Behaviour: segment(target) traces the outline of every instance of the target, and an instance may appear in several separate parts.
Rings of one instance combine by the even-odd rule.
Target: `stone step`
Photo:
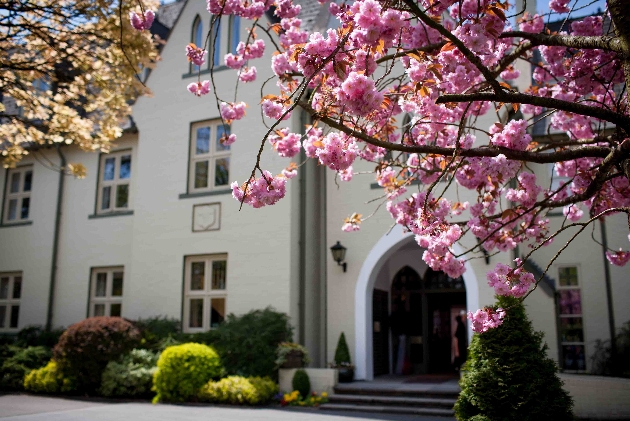
[[[357,395],[340,394],[334,394],[327,397],[331,403],[366,405],[389,406],[403,406],[416,407],[452,409],[456,401],[456,398],[428,398],[389,396]]]
[[[407,406],[383,406],[363,405],[343,404],[328,403],[320,405],[320,410],[341,411],[347,411],[371,413],[385,413],[402,414],[423,415],[427,415],[451,417],[455,414],[452,409],[434,408],[430,408]]]
[[[335,394],[342,395],[353,395],[376,396],[399,396],[419,398],[457,399],[460,392],[459,390],[437,390],[433,389],[429,390],[420,390],[412,388],[379,388],[365,387],[341,386],[334,387]]]

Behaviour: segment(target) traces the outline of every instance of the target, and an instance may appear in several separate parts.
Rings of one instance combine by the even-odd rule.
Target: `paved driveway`
[[[0,420],[5,421],[165,421],[206,421],[210,420],[223,421],[357,421],[363,419],[401,421],[454,421],[450,418],[379,414],[369,414],[349,412],[332,412],[310,409],[240,408],[235,407],[152,404],[143,402],[123,403],[100,402],[24,395],[0,395]]]

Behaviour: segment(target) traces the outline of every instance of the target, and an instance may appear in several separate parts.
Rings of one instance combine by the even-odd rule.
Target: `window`
[[[203,24],[201,18],[197,16],[194,21],[193,25],[192,36],[191,42],[195,44],[199,48],[204,48],[203,29]],[[200,68],[196,65],[191,64],[191,71],[198,72]]]
[[[4,273],[0,275],[0,332],[15,330],[17,331],[19,319],[20,301],[22,289],[22,273]]]
[[[124,271],[124,267],[115,267],[113,268],[105,268],[93,269],[92,273],[90,297],[89,312],[89,317],[100,316],[114,316],[121,317],[122,313],[122,301],[123,291]]]
[[[101,154],[98,195],[97,202],[97,214],[125,211],[130,209],[130,192],[131,170],[132,159],[131,150]]]
[[[240,16],[232,15],[229,20],[229,25],[228,48],[228,53],[236,54],[237,49],[240,39]]]
[[[221,144],[221,138],[230,134],[230,127],[222,124],[220,121],[196,123],[192,127],[190,151],[191,160],[189,168],[190,173],[189,178],[189,192],[196,191],[205,191],[228,186],[229,182],[230,146]]]
[[[561,347],[561,365],[564,370],[581,371],[586,370],[585,344],[583,326],[583,319],[581,297],[581,291],[579,287],[578,276],[578,268],[575,266],[559,268],[558,304],[559,320],[559,331]]]
[[[184,318],[184,331],[189,332],[204,331],[218,326],[224,319],[226,315],[226,280],[227,256],[190,256],[185,259],[185,277]]]
[[[556,172],[555,164],[550,164],[551,178],[552,176],[551,183],[551,191],[555,191],[559,189],[563,186],[569,187],[573,177],[566,177],[558,175],[557,170]]]
[[[32,166],[25,166],[9,170],[7,173],[8,179],[6,185],[4,217],[4,224],[24,222],[30,220],[30,210],[31,192],[33,180],[33,170]]]

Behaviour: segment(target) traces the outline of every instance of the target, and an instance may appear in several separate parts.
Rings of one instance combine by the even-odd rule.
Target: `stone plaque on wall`
[[[193,215],[192,232],[203,232],[216,230],[220,230],[221,207],[221,203],[210,203],[208,204],[198,204],[193,206]]]

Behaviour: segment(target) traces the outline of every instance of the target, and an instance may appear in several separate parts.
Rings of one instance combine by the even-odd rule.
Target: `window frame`
[[[24,281],[23,272],[2,272],[0,275],[0,283],[2,278],[9,278],[9,282],[7,292],[7,298],[0,298],[0,305],[5,307],[4,319],[0,320],[0,324],[4,324],[4,326],[0,326],[0,333],[11,332],[15,332],[19,331],[19,327],[21,304],[21,298],[23,295],[24,287]],[[12,308],[16,306],[17,304],[18,310],[17,320],[15,326],[11,328],[11,318]],[[14,297],[15,287],[15,279],[19,277],[20,279],[20,296],[16,298]]]
[[[236,54],[237,47],[240,41],[240,16],[236,15],[231,15],[229,19],[228,30],[227,49],[227,53]]]
[[[224,321],[228,313],[227,311],[228,305],[228,286],[227,279],[228,255],[224,253],[222,254],[214,254],[185,256],[184,261],[184,269],[182,313],[182,331],[186,333],[193,333],[204,332],[216,328],[211,326],[210,321],[212,299],[223,299],[224,304],[223,315]],[[212,262],[222,261],[225,262],[225,288],[221,289],[212,289]],[[190,327],[190,303],[192,299],[203,299],[202,323],[201,327]],[[204,288],[200,290],[191,290],[192,272],[192,264],[204,262]]]
[[[202,44],[204,43],[203,22],[201,16],[197,14],[193,20],[193,24],[191,29],[191,40],[190,42],[194,44],[199,48],[206,49]],[[196,65],[191,62],[189,65],[189,73],[196,73],[202,69],[201,67]],[[201,28],[200,32],[198,35],[199,29],[197,28]],[[197,36],[200,35],[200,38]]]
[[[104,305],[104,309],[103,316],[111,316],[111,306],[119,303],[121,307],[120,316],[118,317],[123,317],[123,299],[125,288],[125,273],[124,266],[119,266],[98,267],[91,268],[89,288],[88,312],[87,317],[96,317],[95,306],[98,305]],[[121,295],[117,296],[112,294],[114,273],[119,273],[122,272],[122,290]],[[106,273],[105,296],[96,296],[98,274]]]
[[[34,166],[30,164],[28,165],[22,165],[15,168],[7,169],[2,210],[2,225],[24,224],[28,222],[32,222],[32,196],[34,173]],[[11,192],[13,174],[19,174],[18,192]],[[16,200],[16,215],[15,219],[9,219],[10,213],[10,205],[13,200]],[[25,174],[31,173],[30,189],[26,192],[24,189]],[[28,214],[26,218],[22,218],[22,209],[24,199],[28,199]]]
[[[580,265],[574,264],[563,264],[556,267],[558,278],[556,287],[557,301],[557,326],[559,350],[559,366],[562,371],[574,373],[583,373],[588,371],[587,342],[584,318],[584,307],[582,290]],[[580,299],[580,314],[561,314],[560,297],[561,291],[570,291],[573,290],[578,290]],[[564,341],[562,337],[562,319],[569,319],[571,318],[580,318],[582,322],[582,341]],[[584,353],[584,369],[573,369],[564,367],[564,346],[582,346]],[[572,285],[562,286],[560,282],[561,277],[560,274],[562,269],[575,268],[576,272],[577,285]]]
[[[133,210],[132,201],[134,158],[133,150],[129,148],[108,152],[110,153],[101,153],[99,157],[95,211],[95,215],[104,215],[122,213],[126,213]],[[117,191],[118,185],[128,184],[127,199],[127,207],[116,207]],[[120,179],[121,158],[125,156],[129,156],[131,161],[130,174],[128,178]],[[114,158],[114,178],[111,180],[105,180],[105,164],[108,158]],[[103,189],[106,187],[111,187],[110,192],[110,206],[106,209],[102,209],[103,199]]]
[[[221,119],[213,119],[190,123],[189,146],[188,180],[187,193],[202,193],[215,191],[229,189],[230,185],[229,176],[230,176],[232,155],[231,144],[226,150],[220,151],[216,151],[217,138],[218,132],[217,128],[223,125]],[[197,138],[197,130],[203,127],[210,127],[210,139],[209,152],[204,154],[196,154]],[[216,178],[216,159],[228,158],[228,180],[226,184],[218,185],[215,184]],[[207,179],[207,187],[195,187],[196,171],[196,162],[208,162]],[[231,134],[231,125],[226,125],[228,128],[227,134]]]

